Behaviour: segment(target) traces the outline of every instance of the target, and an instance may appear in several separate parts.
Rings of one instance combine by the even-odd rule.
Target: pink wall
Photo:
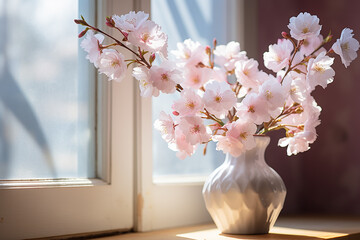
[[[266,154],[267,161],[283,178],[288,190],[284,213],[299,213],[303,212],[322,213],[360,214],[360,70],[360,59],[355,60],[347,69],[341,64],[340,58],[336,57],[334,67],[336,72],[335,81],[324,90],[320,86],[313,94],[318,103],[323,109],[320,117],[323,124],[317,127],[318,137],[317,141],[313,144],[308,152],[289,157],[286,156],[286,149],[276,147],[279,134],[273,134],[272,142]],[[335,40],[339,37],[342,29],[348,27],[354,29],[355,37],[360,41],[360,0],[258,0],[258,60],[263,70],[262,53],[268,50],[268,45],[276,42],[283,30],[289,32],[287,25],[291,16],[296,16],[300,12],[307,12],[318,16],[323,27],[322,34],[326,36],[331,28]]]

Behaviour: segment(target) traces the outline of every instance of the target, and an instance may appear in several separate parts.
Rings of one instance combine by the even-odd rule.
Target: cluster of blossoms
[[[317,17],[308,13],[301,13],[296,17],[292,17],[288,26],[290,33],[282,32],[282,38],[276,44],[270,45],[268,51],[263,54],[264,64],[271,74],[259,70],[257,61],[247,57],[246,52],[241,51],[239,42],[230,42],[226,45],[220,45],[214,40],[212,47],[203,45],[190,39],[178,44],[177,49],[167,54],[167,37],[156,23],[148,19],[148,15],[143,12],[131,12],[126,15],[107,17],[107,25],[118,30],[124,36],[121,41],[88,24],[83,18],[74,22],[87,27],[78,37],[86,36],[81,45],[88,54],[87,58],[103,73],[111,80],[119,81],[123,78],[127,65],[137,63],[137,67],[133,68],[133,75],[139,82],[142,97],[158,96],[160,92],[168,94],[178,92],[180,97],[172,105],[173,112],[169,114],[162,112],[154,124],[170,148],[176,151],[179,158],[184,158],[193,154],[198,146],[213,141],[217,142],[216,148],[237,157],[245,151],[255,146],[254,136],[263,135],[270,131],[284,129],[286,135],[279,140],[279,146],[287,147],[288,156],[308,150],[310,144],[317,140],[316,128],[320,123],[319,117],[321,110],[311,94],[318,85],[325,89],[333,80],[335,73],[332,67],[334,60],[331,56],[335,53],[340,56],[342,63],[347,67],[357,56],[359,42],[353,38],[352,29],[346,28],[342,31],[341,36],[327,51],[324,47],[333,39],[330,34],[325,38],[320,34],[321,26]],[[125,48],[134,54],[134,59],[125,60],[123,55],[116,50],[116,46]],[[103,45],[104,34],[113,40],[113,44]],[[160,56],[162,61],[157,65],[152,65],[156,56]],[[93,30],[99,33],[94,34]]]

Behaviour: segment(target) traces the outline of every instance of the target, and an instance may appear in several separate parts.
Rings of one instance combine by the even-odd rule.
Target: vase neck
[[[265,161],[264,157],[265,151],[270,141],[270,137],[264,136],[255,136],[255,138],[256,146],[253,148],[242,153],[240,156],[236,157],[232,156],[231,154],[227,153],[225,161],[226,162],[230,164],[243,163],[253,163],[251,162],[265,163]]]

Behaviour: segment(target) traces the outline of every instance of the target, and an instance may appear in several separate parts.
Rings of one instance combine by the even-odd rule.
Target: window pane
[[[94,177],[95,168],[94,159],[94,119],[93,102],[88,100],[93,98],[94,83],[80,78],[78,74],[80,65],[78,54],[78,28],[72,20],[78,17],[78,2],[73,0],[52,1],[44,0],[0,0],[0,56],[0,175],[0,179],[66,178],[79,177]]]
[[[206,45],[212,45],[213,38],[216,37],[218,44],[225,44],[227,40],[227,5],[230,1],[202,0],[174,0],[152,0],[152,19],[161,26],[163,31],[169,35],[169,50],[176,49],[176,42],[183,42],[187,37]],[[153,145],[154,177],[165,175],[207,175],[214,169],[224,161],[224,156],[221,152],[215,151],[215,143],[210,143],[207,148],[207,154],[203,157],[203,145],[199,146],[196,153],[191,157],[184,160],[180,160],[176,157],[174,152],[167,147],[167,143],[162,139],[160,134],[157,130],[153,130]],[[160,94],[159,98],[153,98],[153,121],[158,118],[160,110],[171,114],[171,103],[180,96],[176,94],[170,95]]]

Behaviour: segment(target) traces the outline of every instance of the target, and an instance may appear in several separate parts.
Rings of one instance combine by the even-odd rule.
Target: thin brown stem
[[[99,29],[88,24],[86,25],[95,31],[99,32],[115,41],[118,45],[126,49],[132,53],[143,62],[146,66],[146,67],[150,69],[151,67],[151,66],[146,60],[144,57],[137,53],[133,50],[127,46],[117,39],[113,37],[105,32]]]
[[[203,111],[200,112],[206,116],[204,117],[203,118],[212,120],[218,123],[222,126],[226,125],[222,122],[222,120],[218,118],[214,115],[209,112],[208,111],[205,107],[204,109],[204,113]]]

